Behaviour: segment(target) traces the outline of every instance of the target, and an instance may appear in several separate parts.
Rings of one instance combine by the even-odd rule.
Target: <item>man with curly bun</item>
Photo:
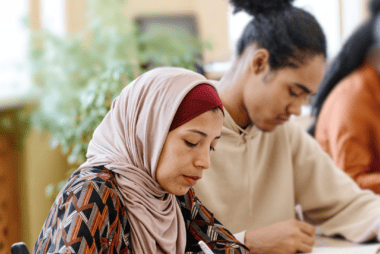
[[[361,189],[352,179],[336,166],[315,140],[296,124],[288,121],[291,115],[300,115],[302,105],[307,103],[311,95],[316,93],[324,75],[326,52],[326,41],[321,27],[312,15],[305,11],[292,6],[292,0],[230,0],[236,11],[244,10],[255,17],[246,27],[237,45],[237,56],[231,68],[217,84],[225,110],[225,117],[221,140],[211,158],[211,169],[205,173],[195,190],[200,199],[253,253],[282,253],[311,252],[315,239],[315,226],[319,226],[322,233],[329,236],[338,234],[351,241],[362,242],[376,238],[380,240],[380,198],[370,191]],[[296,220],[294,208],[299,203],[303,209],[305,221]]]

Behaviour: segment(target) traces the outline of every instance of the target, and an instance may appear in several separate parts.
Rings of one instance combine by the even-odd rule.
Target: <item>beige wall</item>
[[[128,2],[127,11],[133,18],[139,15],[155,15],[159,14],[163,15],[168,14],[193,14],[196,16],[199,27],[200,35],[202,39],[210,41],[213,46],[213,50],[209,52],[205,52],[204,57],[206,62],[209,62],[221,60],[229,60],[229,56],[226,52],[230,53],[228,42],[227,18],[228,2],[224,0],[151,0],[148,5],[146,1],[132,0]]]
[[[133,0],[128,0],[126,7],[126,12],[130,17],[135,18],[141,15],[169,15],[192,14],[196,17],[199,27],[200,37],[203,39],[211,42],[213,46],[212,51],[205,51],[204,56],[205,62],[209,62],[223,60],[229,60],[230,54],[228,38],[227,20],[228,0],[151,0],[147,1]],[[85,15],[86,9],[86,0],[66,0],[66,9],[69,10],[66,14],[67,20],[67,27],[68,31],[79,31],[85,27],[86,23]]]
[[[67,177],[66,173],[69,168],[66,158],[62,155],[59,149],[52,150],[49,145],[49,136],[46,132],[40,133],[33,131],[28,136],[26,140],[22,159],[24,162],[20,182],[22,183],[20,192],[21,200],[22,232],[22,239],[27,245],[29,250],[31,251],[46,219],[54,199],[46,197],[45,192],[45,187],[49,184],[53,183],[55,184]]]
[[[84,29],[86,25],[86,6],[87,0],[66,0],[66,27],[67,31],[76,32],[78,32]]]

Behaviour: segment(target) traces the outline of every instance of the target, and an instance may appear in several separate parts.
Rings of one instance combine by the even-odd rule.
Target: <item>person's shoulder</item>
[[[333,98],[329,100],[340,101],[340,103],[346,103],[348,107],[353,104],[353,100],[357,100],[361,98],[364,99],[371,95],[372,86],[374,85],[378,86],[379,80],[377,75],[373,68],[367,65],[364,65],[357,69],[349,75],[342,80],[340,82],[332,92],[330,97]]]
[[[113,198],[117,197],[123,204],[123,199],[121,193],[119,189],[113,172],[105,167],[100,166],[98,167],[90,167],[77,169],[68,180],[68,184],[66,185],[65,192],[80,192],[77,190],[86,190],[86,192],[96,192],[100,195],[105,195],[109,192]]]
[[[379,79],[377,75],[371,67],[364,65],[352,73],[340,82],[336,88],[329,94],[322,108],[318,121],[323,121],[333,126],[337,126],[336,121],[339,121],[340,124],[345,123],[349,125],[354,121],[351,120],[356,119],[355,121],[360,121],[368,119],[372,114],[377,115],[378,102],[378,98],[380,98],[380,92]]]
[[[113,172],[101,166],[97,166],[99,167],[89,167],[77,169],[72,175],[69,179],[69,180],[73,181],[73,183],[79,184],[90,181],[95,182],[101,184],[106,184],[112,182],[116,182],[115,179]]]
[[[119,252],[128,248],[129,244],[129,240],[128,235],[130,231],[129,223],[127,217],[126,206],[124,205],[122,196],[119,191],[117,185],[113,172],[103,167],[78,168],[72,175],[57,197],[50,211],[49,216],[44,225],[43,233],[40,234],[40,238],[37,242],[39,250],[44,248],[48,245],[53,246],[57,245],[63,251],[70,249],[73,253],[79,253],[82,247],[95,248],[96,251],[104,250],[105,246],[110,247],[115,246]],[[84,238],[80,245],[75,242],[65,243],[61,241],[56,242],[59,237],[50,229],[59,228],[64,228],[64,234],[69,234],[68,230],[75,226],[77,230],[71,235],[72,239]],[[93,232],[89,229],[97,227],[99,230]]]
[[[274,138],[276,142],[281,142],[278,140],[282,140],[288,142],[286,143],[294,144],[294,142],[297,142],[304,141],[310,138],[311,136],[307,133],[306,129],[302,128],[300,124],[294,119],[291,119],[282,125],[276,127],[276,128],[273,132]]]

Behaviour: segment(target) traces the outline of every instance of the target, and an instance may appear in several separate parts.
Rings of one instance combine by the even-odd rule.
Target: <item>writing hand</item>
[[[303,252],[311,252],[315,239],[315,227],[307,223],[293,219],[278,223],[252,231],[247,231],[245,235],[245,245],[250,249],[251,253],[259,254],[263,253],[284,254],[293,254],[298,251]]]

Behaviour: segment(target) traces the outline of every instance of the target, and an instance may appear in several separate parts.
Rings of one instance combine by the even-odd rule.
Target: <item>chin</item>
[[[169,193],[176,195],[177,196],[182,196],[186,194],[189,190],[191,188],[181,188],[174,190]]]
[[[251,120],[252,125],[258,129],[264,132],[269,132],[274,131],[277,126],[277,124],[275,124],[271,121],[268,119],[269,120],[259,119],[255,119],[258,121],[255,121]]]
[[[270,124],[265,124],[263,125],[256,125],[256,129],[257,128],[262,131],[265,132],[270,132],[274,131],[277,126],[278,125]]]

